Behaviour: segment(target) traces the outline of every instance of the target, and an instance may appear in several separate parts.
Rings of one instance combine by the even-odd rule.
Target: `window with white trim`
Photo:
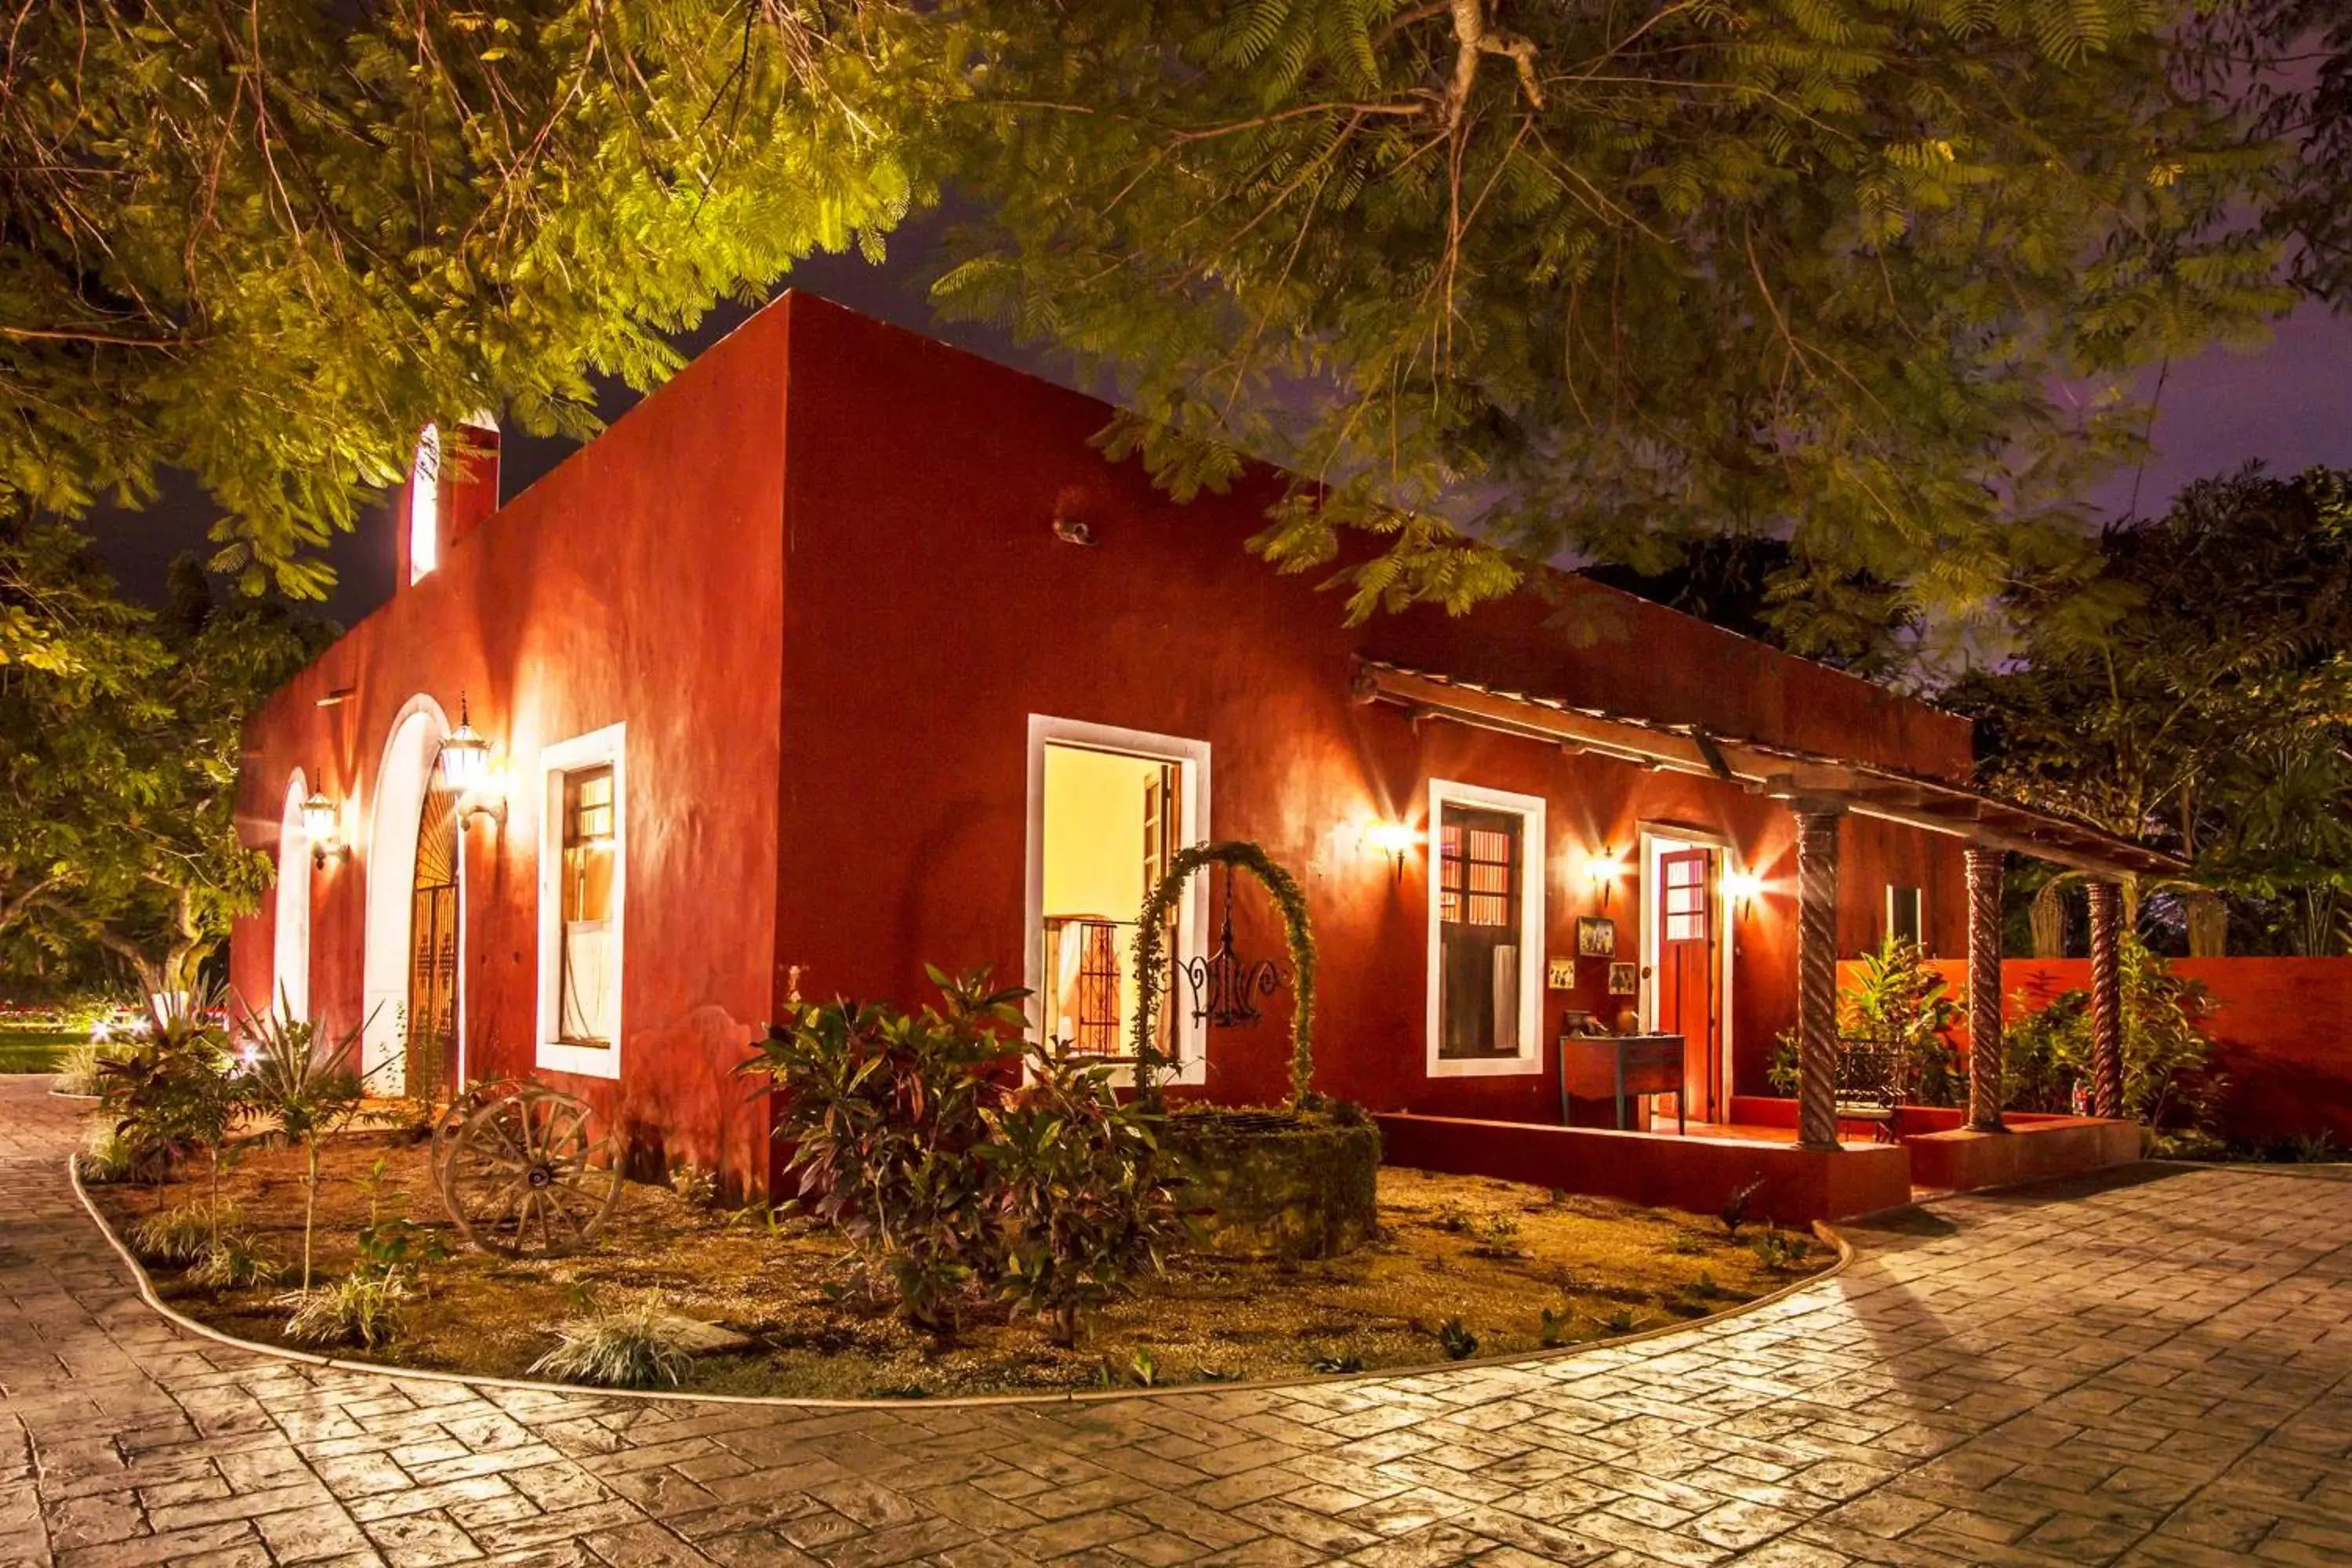
[[[617,725],[547,747],[541,757],[539,1066],[553,1069],[617,1078],[624,981],[626,778],[624,726]]]
[[[1542,798],[1435,779],[1431,784],[1431,895],[1429,915],[1428,1068],[1432,1076],[1475,1076],[1540,1071],[1539,1022],[1545,963],[1544,887],[1546,845]]]

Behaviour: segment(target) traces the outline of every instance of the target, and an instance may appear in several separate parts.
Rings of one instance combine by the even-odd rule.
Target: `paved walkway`
[[[0,1089],[0,1563],[735,1564],[982,1568],[1038,1561],[1134,1568],[1192,1563],[1572,1564],[2352,1563],[2352,1186],[2247,1172],[2136,1173],[2117,1182],[1946,1202],[1855,1235],[1864,1257],[1844,1275],[1730,1324],[1538,1365],[1265,1392],[1225,1392],[1081,1406],[813,1412],[503,1392],[298,1367],[181,1336],[140,1304],[62,1179],[71,1110],[21,1078]]]

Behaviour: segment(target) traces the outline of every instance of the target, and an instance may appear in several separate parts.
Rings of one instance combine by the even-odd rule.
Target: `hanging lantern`
[[[1247,961],[1240,957],[1234,948],[1233,926],[1233,866],[1226,865],[1225,898],[1218,947],[1204,958],[1194,958],[1177,966],[1195,994],[1192,1017],[1219,1028],[1255,1024],[1262,1016],[1255,997],[1272,994],[1286,980],[1279,966],[1273,960]]]
[[[336,805],[321,792],[313,792],[299,807],[305,836],[310,845],[320,847],[331,847],[337,839],[339,822]]]

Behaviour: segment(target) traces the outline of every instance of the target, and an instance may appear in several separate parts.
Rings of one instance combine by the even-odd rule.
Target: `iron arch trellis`
[[[1140,1100],[1155,1104],[1160,1100],[1159,1078],[1165,1062],[1156,1038],[1161,986],[1170,970],[1163,944],[1166,917],[1181,897],[1187,879],[1206,865],[1248,869],[1265,887],[1282,915],[1294,981],[1289,1103],[1293,1111],[1310,1109],[1318,1099],[1312,1089],[1312,1044],[1316,952],[1305,896],[1296,879],[1258,845],[1249,840],[1191,846],[1178,853],[1157,887],[1149,893],[1139,913],[1134,944],[1138,1000],[1133,1036],[1136,1088]]]

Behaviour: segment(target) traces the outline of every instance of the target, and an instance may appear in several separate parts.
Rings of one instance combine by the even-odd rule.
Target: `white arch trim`
[[[404,1087],[402,1046],[410,955],[412,901],[420,816],[440,747],[450,727],[444,710],[430,695],[417,694],[404,704],[392,723],[373,781],[366,855],[362,1060],[372,1090],[389,1093]],[[464,949],[461,889],[459,961],[462,973]]]
[[[311,880],[312,857],[302,809],[309,792],[303,771],[298,767],[292,772],[282,807],[276,870],[271,994],[264,1001],[265,1011],[282,1010],[297,1020],[310,1016]]]

